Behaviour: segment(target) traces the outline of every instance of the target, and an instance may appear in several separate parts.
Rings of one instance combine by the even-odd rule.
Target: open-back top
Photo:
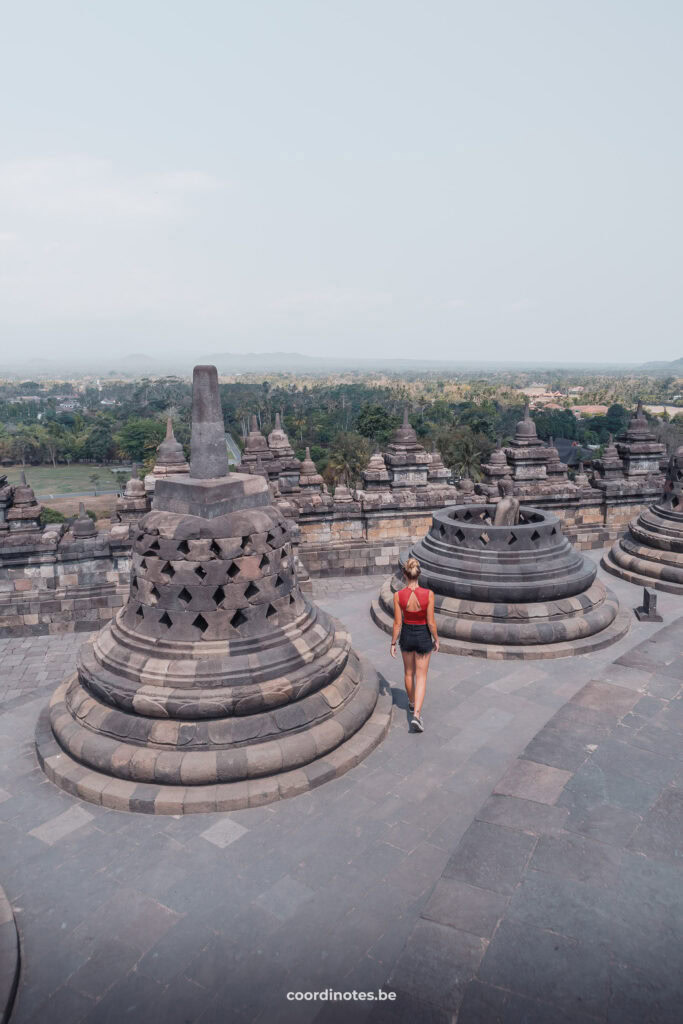
[[[430,591],[426,588],[420,587],[412,588],[407,586],[398,592],[399,603],[403,617],[403,622],[407,625],[426,625]],[[419,609],[408,609],[407,605],[411,595],[415,595],[420,606]]]

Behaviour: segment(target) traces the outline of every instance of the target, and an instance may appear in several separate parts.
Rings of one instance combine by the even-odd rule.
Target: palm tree
[[[463,477],[467,477],[475,481],[480,479],[482,475],[480,461],[482,453],[477,447],[472,437],[465,435],[458,440],[455,447],[455,469],[459,476]]]

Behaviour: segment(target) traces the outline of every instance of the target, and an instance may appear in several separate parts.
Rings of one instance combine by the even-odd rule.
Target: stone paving
[[[457,846],[412,932],[389,983],[419,1018],[440,1008],[444,1022],[458,1009],[458,1024],[516,1024],[519,1020],[674,1024],[681,1019],[683,988],[680,955],[683,944],[683,760],[680,753],[683,734],[683,617],[620,657],[557,712],[501,778]]]
[[[382,581],[368,578],[315,583],[315,599],[350,628],[355,649],[367,655],[393,685],[395,705],[392,727],[384,743],[353,771],[307,794],[261,808],[174,818],[127,814],[80,802],[49,784],[36,764],[32,734],[48,693],[72,667],[80,637],[0,641],[0,880],[13,907],[21,940],[22,968],[12,1023],[145,1022],[412,1020],[447,1021],[463,996],[462,1021],[583,1019],[548,1015],[545,973],[554,909],[560,908],[564,930],[554,941],[586,958],[586,931],[593,924],[571,910],[571,881],[598,888],[604,917],[614,925],[603,862],[588,858],[595,877],[571,879],[579,854],[565,848],[553,873],[552,825],[594,846],[626,846],[634,840],[618,830],[631,812],[642,818],[642,846],[628,848],[630,907],[645,906],[666,873],[674,870],[669,829],[675,822],[675,808],[657,803],[668,781],[650,768],[661,789],[648,788],[653,809],[627,807],[606,817],[605,837],[580,763],[553,764],[544,753],[556,736],[556,716],[594,679],[606,679],[630,695],[647,683],[649,690],[623,717],[652,718],[675,696],[671,674],[635,665],[613,666],[615,658],[644,658],[640,645],[662,627],[633,620],[631,633],[606,651],[549,663],[490,662],[439,654],[432,659],[423,736],[409,733],[400,662],[389,659],[387,638],[369,619],[369,603]],[[291,991],[375,990],[381,987],[399,992],[393,1004],[289,1002]],[[633,973],[610,976],[623,1004],[592,1002],[583,1009],[585,1019],[649,1020],[626,1012],[637,1005]],[[647,975],[655,955],[663,965],[661,941],[650,958],[636,959],[643,985],[661,983],[670,971]],[[539,819],[515,824],[493,805],[516,800]],[[682,614],[679,599],[662,593],[659,606],[666,626]],[[613,588],[628,609],[640,603],[640,591],[618,580]],[[680,656],[682,628],[672,625],[665,641]],[[457,875],[491,857],[490,876]],[[515,867],[519,875],[514,897],[498,878]],[[510,956],[525,953],[526,975],[519,969],[510,983]],[[582,958],[567,951],[563,961],[580,979]],[[535,918],[528,918],[542,882],[547,883]],[[673,750],[645,754],[673,761]],[[566,886],[556,904],[551,885]],[[665,739],[672,743],[677,730],[670,724]],[[573,750],[568,734],[560,749]]]

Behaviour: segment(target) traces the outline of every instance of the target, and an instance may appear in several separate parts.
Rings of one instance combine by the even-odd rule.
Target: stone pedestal
[[[352,650],[348,632],[303,596],[296,575],[288,523],[272,502],[267,482],[261,476],[233,473],[212,477],[225,455],[216,441],[222,428],[213,414],[218,385],[201,388],[204,367],[196,369],[194,381],[192,474],[157,480],[153,510],[141,520],[133,542],[130,596],[123,610],[81,652],[77,672],[58,687],[49,706],[49,726],[38,733],[38,756],[50,780],[84,799],[120,809],[171,814],[245,807],[300,793],[347,771],[375,747],[388,729],[392,697],[375,670]],[[205,408],[215,423],[200,422]]]
[[[435,592],[435,616],[443,652],[491,658],[538,659],[580,654],[607,646],[621,637],[629,629],[629,619],[620,613],[616,598],[597,578],[594,564],[575,550],[563,534],[557,516],[529,507],[521,507],[519,523],[509,526],[493,526],[495,505],[461,505],[435,512],[430,532],[399,559],[402,566],[408,557],[416,557],[421,565],[420,584]],[[372,608],[373,619],[388,633],[393,623],[393,593],[405,585],[401,573],[386,582]]]

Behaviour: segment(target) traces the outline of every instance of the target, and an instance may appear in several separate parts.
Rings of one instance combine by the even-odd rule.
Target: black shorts
[[[407,653],[412,652],[419,654],[425,654],[433,652],[433,640],[430,631],[426,625],[417,625],[403,624],[399,638],[399,645],[402,651]]]

